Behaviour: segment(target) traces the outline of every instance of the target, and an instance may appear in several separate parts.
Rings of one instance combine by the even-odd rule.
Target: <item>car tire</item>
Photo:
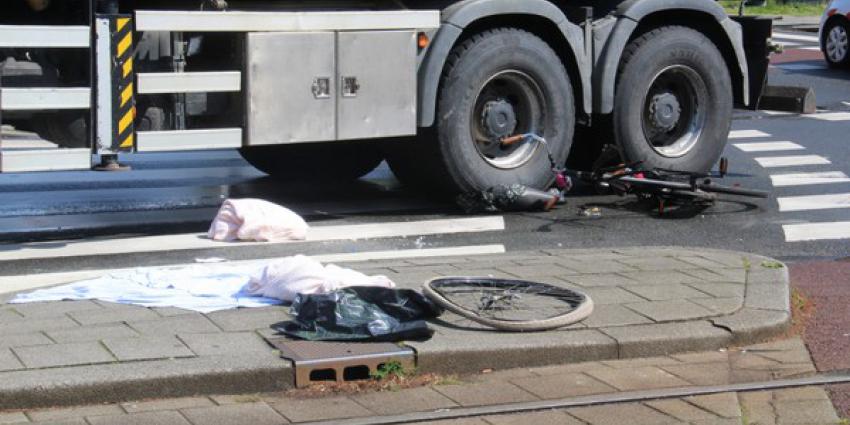
[[[826,23],[822,32],[821,43],[821,49],[828,66],[835,68],[846,68],[850,67],[850,22],[839,18],[833,18]]]
[[[731,123],[733,96],[731,78],[722,55],[712,41],[696,30],[679,26],[664,26],[642,34],[627,45],[619,67],[612,120],[615,140],[627,162],[642,162],[644,167],[694,172],[707,172],[715,165],[725,147]]]

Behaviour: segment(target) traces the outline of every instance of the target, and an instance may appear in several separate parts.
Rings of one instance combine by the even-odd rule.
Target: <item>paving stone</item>
[[[50,330],[74,328],[79,326],[77,322],[67,317],[59,317],[50,319],[40,319],[9,322],[10,323],[0,322],[0,339],[4,339],[7,335],[28,334],[35,332]]]
[[[370,416],[374,414],[370,411],[346,397],[332,397],[328,398],[304,399],[286,398],[284,401],[271,403],[271,407],[288,419],[293,422],[323,421],[347,418]]]
[[[117,323],[146,320],[151,320],[161,318],[153,311],[144,307],[131,306],[134,308],[109,308],[97,310],[87,310],[67,313],[76,321],[83,325],[88,325],[112,323]]]
[[[719,393],[714,394],[685,397],[686,401],[715,414],[718,416],[726,418],[736,418],[741,417],[740,405],[736,393]]]
[[[392,415],[411,412],[436,410],[439,409],[457,407],[458,405],[450,399],[430,388],[422,388],[410,389],[393,392],[387,392],[364,394],[351,397],[355,402],[380,415]]]
[[[710,310],[717,314],[721,314],[726,315],[734,313],[740,310],[743,306],[744,299],[740,298],[693,298],[688,300]]]
[[[149,412],[119,415],[89,417],[87,420],[92,425],[191,425],[179,412],[173,411],[163,411],[161,412]]]
[[[745,263],[744,260],[748,256],[735,253],[723,252],[718,251],[710,252],[702,251],[698,256],[723,265],[727,267],[732,267],[743,268]]]
[[[777,425],[806,424],[838,424],[840,420],[838,417],[832,404],[829,400],[807,400],[805,401],[785,401],[781,403],[775,403],[775,407],[778,418]]]
[[[618,390],[584,373],[571,373],[569,374],[559,374],[513,379],[512,382],[525,390],[543,399],[554,399],[597,394],[612,393]]]
[[[631,310],[621,305],[614,304],[610,305],[604,305],[594,306],[594,312],[582,322],[589,327],[603,327],[612,326],[633,325],[649,323],[654,323],[650,319]]]
[[[591,406],[567,409],[567,413],[593,425],[620,425],[627,423],[630,425],[651,425],[678,424],[682,423],[681,421],[658,411],[638,403],[628,403],[624,404]]]
[[[701,420],[720,420],[718,416],[678,399],[666,399],[662,400],[654,400],[645,402],[644,404],[680,420],[689,422]]]
[[[596,306],[611,304],[621,304],[645,301],[645,300],[634,294],[618,287],[594,287],[590,288],[582,288],[581,291],[587,294],[593,301]]]
[[[586,361],[587,362],[573,363],[559,364],[548,366],[529,368],[528,371],[539,376],[547,376],[580,373],[590,370],[601,369],[610,369],[610,367],[600,362]]]
[[[747,276],[749,272],[744,269],[738,268],[722,268],[720,269],[712,269],[712,272],[721,276],[717,281],[724,282],[739,283],[743,283],[747,282]]]
[[[44,333],[38,332],[33,332],[29,333],[6,335],[0,337],[0,348],[15,347],[41,345],[45,345],[54,343]]]
[[[570,276],[561,276],[561,278],[570,283],[576,284],[581,286],[588,287],[609,286],[607,287],[633,285],[638,283],[631,279],[617,274],[609,273],[604,273],[600,274],[593,274]]]
[[[626,304],[627,307],[637,312],[658,322],[673,321],[678,321],[705,317],[714,315],[715,313],[704,307],[695,304],[687,300],[673,300],[669,301],[656,301]]]
[[[0,311],[0,323],[3,323],[20,322],[26,319],[23,315],[12,309],[4,309]]]
[[[700,282],[698,283],[689,283],[687,285],[717,298],[743,298],[745,293],[745,285],[740,283],[718,282]]]
[[[693,321],[677,323],[666,323],[651,325],[642,325],[602,328],[601,331],[615,339],[619,346],[620,358],[645,357],[663,355],[679,352],[713,350],[728,345],[731,340],[730,333],[705,321]]]
[[[154,411],[176,410],[189,408],[214,406],[214,404],[208,397],[184,397],[180,398],[174,398],[158,400],[143,401],[122,403],[123,409],[129,413],[136,413]]]
[[[705,363],[728,362],[728,351],[724,349],[722,350],[705,351],[685,353],[671,354],[670,357],[686,363],[694,363],[701,364]]]
[[[291,319],[291,316],[287,313],[288,309],[283,307],[267,307],[265,308],[239,309],[222,311],[211,313],[207,315],[209,319],[226,332],[237,331],[252,331],[258,329],[265,329],[275,323]]]
[[[732,371],[727,361],[717,363],[689,364],[661,366],[664,370],[694,385],[724,385],[732,382]]]
[[[630,285],[627,290],[634,293],[647,300],[652,301],[679,300],[693,298],[705,298],[711,296],[707,294],[685,285],[679,284],[670,284],[666,285]]]
[[[259,425],[275,425],[288,423],[288,421],[265,403],[246,403],[221,406],[185,409],[181,411],[189,420],[192,424],[240,425],[244,424]]]
[[[270,352],[274,349],[254,332],[246,332],[230,333],[200,334],[182,334],[178,336],[189,348],[194,353],[201,356],[239,354],[257,352]]]
[[[773,347],[768,346],[754,347],[747,347],[748,352],[757,354],[760,356],[782,363],[803,363],[807,364],[813,361],[805,345],[801,339],[797,338],[792,338],[786,341],[791,343],[787,343]]]
[[[21,412],[12,412],[8,413],[0,413],[0,424],[10,424],[27,423],[30,421],[25,414]]]
[[[195,357],[194,353],[187,348],[180,340],[173,336],[147,336],[136,338],[106,339],[102,343],[121,361],[164,359],[186,357]]]
[[[224,395],[213,395],[209,397],[217,404],[222,405],[242,404],[249,403],[255,403],[262,402],[266,401],[262,395],[254,393],[252,394],[246,394]]]
[[[18,347],[13,349],[27,368],[40,368],[62,366],[67,366],[113,362],[115,359],[103,346],[96,342],[84,342],[78,343],[56,344],[44,346]]]
[[[699,282],[699,279],[679,271],[641,271],[639,272],[632,272],[622,273],[622,275],[640,284],[678,284]]]
[[[40,422],[33,422],[32,425],[90,425],[84,418],[73,418],[69,419],[59,420],[55,420]]]
[[[677,257],[678,260],[686,262],[703,268],[712,269],[722,267],[726,267],[726,265],[703,257],[695,256],[683,256],[681,257]]]
[[[487,382],[459,385],[446,385],[434,387],[434,389],[462,406],[477,406],[539,400],[534,395],[508,382]]]
[[[571,257],[560,262],[562,266],[580,273],[594,274],[627,272],[638,271],[639,269],[633,266],[632,266],[611,260],[599,259],[594,259],[578,260]]]
[[[107,405],[94,405],[66,408],[48,409],[28,411],[27,414],[33,422],[59,420],[98,416],[107,415],[116,415],[125,413],[118,405]]]
[[[63,330],[47,331],[46,333],[50,338],[59,343],[95,341],[106,339],[121,338],[130,338],[139,336],[139,334],[124,324],[110,324],[112,325],[93,326],[89,326],[72,329]]]
[[[690,276],[693,276],[701,281],[713,283],[728,280],[726,273],[717,273],[710,270],[704,269],[691,269],[687,270],[682,270],[682,272]],[[743,284],[743,281],[739,282]]]
[[[769,370],[782,365],[778,362],[761,356],[756,353],[747,351],[734,351],[730,353],[730,365],[735,369]]]
[[[494,425],[514,425],[518,424],[537,425],[584,425],[584,423],[562,411],[555,410],[553,411],[546,411],[507,415],[489,416],[482,418],[488,423]]]
[[[185,333],[209,333],[222,332],[219,328],[204,316],[175,316],[177,317],[160,318],[153,320],[127,322],[130,326],[141,334],[162,335],[173,335]]]
[[[676,257],[684,255],[687,253],[686,248],[676,247],[653,247],[638,246],[634,247],[615,248],[613,252],[621,254],[628,257]]]
[[[37,319],[41,319],[62,316],[67,313],[80,311],[93,310],[102,310],[102,307],[90,300],[82,300],[78,301],[64,301],[42,302],[15,304],[14,307],[15,310],[28,318]]]
[[[190,310],[183,309],[174,307],[154,307],[150,309],[159,315],[163,317],[168,317],[190,315],[199,315],[200,313]]]
[[[790,311],[790,298],[789,285],[761,284],[748,284],[746,289],[745,306],[756,309],[767,310],[774,310],[786,312]]]
[[[502,265],[496,270],[511,274],[523,279],[530,279],[548,276],[556,276],[575,271],[561,266],[557,264],[553,264],[551,265],[532,265],[528,266],[510,265]]]
[[[465,418],[445,420],[434,421],[420,422],[415,422],[411,425],[489,425],[484,419],[473,417],[469,418]]]
[[[586,372],[591,376],[622,391],[664,388],[689,386],[689,383],[657,367],[641,367],[630,369],[594,370]]]
[[[748,276],[748,283],[753,284],[771,284],[775,285],[780,284],[784,284],[790,280],[789,275],[788,267],[774,268],[767,268],[760,264],[759,264],[752,267]]]
[[[730,315],[710,318],[710,321],[717,326],[727,329],[733,334],[733,343],[739,344],[746,341],[761,340],[784,333],[791,321],[790,312],[777,311],[759,310],[748,308],[744,308],[739,311]]]
[[[6,371],[23,369],[24,367],[22,363],[18,359],[9,348],[0,348],[0,371]]]
[[[645,271],[658,271],[681,270],[698,268],[698,266],[669,257],[640,257],[636,258],[629,258],[618,260],[620,262]]]
[[[817,387],[801,387],[799,388],[791,388],[774,391],[774,397],[777,402],[794,401],[819,400],[829,400],[829,397],[824,389]]]
[[[681,364],[681,362],[671,357],[665,356],[657,356],[653,357],[649,357],[628,359],[601,361],[600,363],[616,369],[628,369],[640,367],[654,366],[677,365]]]

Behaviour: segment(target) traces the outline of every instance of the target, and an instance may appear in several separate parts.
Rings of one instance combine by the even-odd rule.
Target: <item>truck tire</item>
[[[850,22],[840,17],[834,17],[826,23],[822,32],[821,48],[824,54],[824,57],[828,65],[833,68],[845,68],[850,67]]]
[[[330,144],[279,145],[243,147],[239,151],[243,158],[254,167],[274,178],[290,181],[351,181],[363,176],[374,170],[384,160],[380,150],[371,142],[339,142]]]
[[[569,151],[574,130],[575,116],[572,87],[564,66],[558,56],[546,42],[531,33],[516,28],[498,28],[476,34],[455,47],[450,54],[441,81],[437,110],[437,122],[434,129],[426,129],[411,143],[401,143],[394,153],[388,154],[388,162],[403,182],[426,183],[432,188],[448,194],[482,191],[497,185],[518,183],[543,190],[555,180],[543,145],[528,142],[502,147],[500,141],[504,137],[525,133],[535,133],[545,138],[557,162],[563,165]]]
[[[677,26],[665,26],[650,31],[631,41],[624,51],[619,68],[614,102],[613,125],[615,139],[626,161],[642,161],[644,167],[696,172],[708,172],[718,160],[725,146],[730,127],[733,104],[732,83],[722,55],[707,37],[693,29]]]
[[[88,147],[90,137],[88,132],[89,124],[89,120],[86,114],[73,111],[62,111],[50,114],[41,114],[33,119],[33,126],[38,135],[44,139],[65,148],[81,148]]]

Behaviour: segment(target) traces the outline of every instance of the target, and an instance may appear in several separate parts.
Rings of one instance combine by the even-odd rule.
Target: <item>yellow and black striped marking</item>
[[[133,27],[130,15],[114,15],[111,21],[113,64],[112,74],[113,100],[113,131],[114,135],[113,149],[122,151],[131,150],[134,145],[134,123],[136,112],[134,94],[133,50]]]

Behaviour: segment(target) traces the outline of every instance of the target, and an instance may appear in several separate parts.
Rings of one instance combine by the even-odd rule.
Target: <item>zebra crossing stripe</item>
[[[850,182],[850,178],[845,173],[837,171],[832,171],[828,172],[794,173],[770,175],[773,186],[778,187],[796,186],[820,184],[841,183]]]
[[[734,130],[729,132],[729,139],[753,138],[766,137],[770,137],[771,135],[767,133],[757,130]]]
[[[850,208],[850,193],[843,193],[841,194],[809,195],[804,196],[784,197],[777,198],[780,212],[804,211],[830,209]]]
[[[813,223],[783,225],[786,242],[845,239],[850,238],[850,221],[845,221],[841,222],[835,222]]]
[[[774,142],[744,143],[733,144],[735,147],[745,152],[756,152],[777,151],[800,150],[804,150],[805,148],[798,144],[788,141],[778,141]]]
[[[777,32],[771,35],[773,39],[782,40],[792,40],[814,42],[819,42],[818,36],[813,36],[796,34],[784,33]]]
[[[822,165],[831,164],[830,160],[818,155],[802,155],[798,156],[784,156],[762,157],[753,158],[764,168],[783,167],[793,166],[816,165]]]
[[[850,112],[835,112],[831,113],[823,113],[807,115],[804,115],[805,117],[815,119],[827,121],[846,121],[850,120]]]

